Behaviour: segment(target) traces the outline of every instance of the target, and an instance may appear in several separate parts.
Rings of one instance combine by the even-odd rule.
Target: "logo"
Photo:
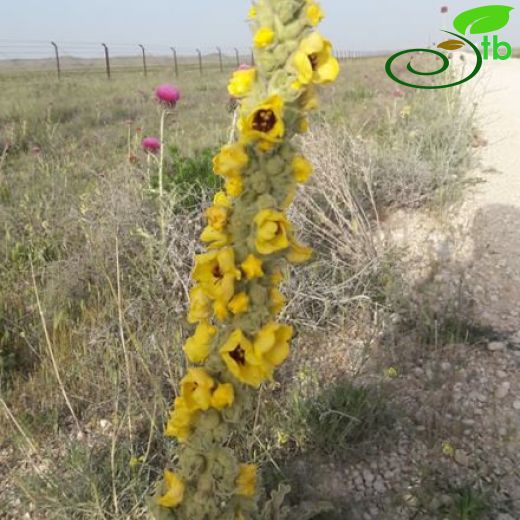
[[[387,60],[385,68],[387,75],[394,81],[405,86],[422,89],[437,89],[454,87],[470,80],[478,74],[483,64],[483,60],[508,60],[512,54],[512,47],[508,42],[500,41],[498,35],[494,34],[491,41],[489,34],[498,31],[507,25],[513,7],[502,5],[491,5],[475,8],[461,13],[454,19],[453,26],[458,33],[447,31],[442,31],[453,37],[437,45],[437,48],[446,51],[452,51],[459,50],[467,46],[471,49],[477,59],[474,69],[464,78],[453,83],[445,85],[417,85],[401,79],[397,77],[392,68],[394,63],[399,57],[412,53],[421,53],[433,55],[443,62],[437,70],[430,72],[419,71],[413,66],[411,60],[407,64],[407,70],[414,75],[425,77],[444,73],[449,67],[450,63],[449,59],[444,52],[432,49],[412,49],[401,51],[393,55]],[[464,36],[468,34],[473,35],[485,35],[481,43],[483,52],[471,41]],[[443,14],[447,13],[447,8],[443,7],[441,11]]]

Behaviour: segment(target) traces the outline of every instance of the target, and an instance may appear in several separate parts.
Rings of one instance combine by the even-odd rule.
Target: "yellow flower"
[[[306,11],[306,15],[309,22],[312,26],[318,25],[324,17],[324,14],[320,6],[316,3],[312,1],[309,1]]]
[[[248,14],[248,19],[255,19],[257,16],[257,12],[256,5],[255,7],[254,5],[250,7]]]
[[[240,278],[240,271],[235,267],[234,252],[232,248],[227,247],[217,251],[213,251],[195,256],[195,267],[193,273],[194,280],[198,281],[200,285],[209,297],[215,300],[220,300],[227,303],[233,297],[235,280]]]
[[[157,499],[157,503],[161,506],[167,508],[173,508],[179,505],[183,501],[185,487],[183,481],[173,472],[169,470],[164,470],[164,482],[166,489],[166,493]]]
[[[220,354],[230,372],[241,382],[254,387],[258,387],[265,378],[263,370],[259,367],[260,362],[254,354],[253,345],[245,336],[241,330],[236,329],[228,338],[224,344],[220,347]]]
[[[274,322],[270,322],[261,328],[255,337],[253,344],[254,353],[261,361],[261,365],[266,376],[271,380],[274,369],[285,361],[289,354],[289,342],[292,337],[293,331],[292,327],[287,325],[282,325]]]
[[[195,286],[190,291],[190,306],[187,321],[190,323],[196,323],[202,320],[208,319],[211,315],[210,299],[204,290],[199,286]]]
[[[201,241],[209,244],[207,249],[218,249],[230,244],[231,238],[226,232],[215,229],[213,226],[209,225],[204,228],[204,229],[200,237]]]
[[[390,368],[385,369],[385,374],[390,378],[396,378],[398,375],[397,369],[393,367],[388,367]]]
[[[279,313],[283,308],[286,302],[285,298],[278,288],[274,287],[270,289],[269,297],[270,295],[270,300],[269,304],[270,310],[275,315]]]
[[[234,71],[231,79],[228,85],[228,91],[230,95],[237,98],[241,98],[245,96],[249,93],[254,82],[256,77],[256,69],[252,68],[247,69],[242,69]]]
[[[225,321],[228,317],[229,313],[228,314],[227,301],[217,300],[214,303],[214,313],[216,318],[221,322]]]
[[[239,469],[239,473],[236,480],[236,487],[237,485],[236,494],[247,497],[253,497],[256,492],[257,470],[256,465],[252,464],[240,464]]]
[[[228,383],[224,384],[219,384],[215,391],[213,392],[211,400],[211,406],[219,410],[232,405],[234,401],[234,389],[232,385]]]
[[[245,292],[241,292],[233,297],[229,303],[228,307],[231,311],[235,315],[247,312],[249,309],[249,297]]]
[[[242,170],[247,166],[249,159],[244,147],[238,143],[224,145],[221,150],[213,159],[213,169],[216,174],[226,177],[234,177],[239,176]]]
[[[281,284],[284,280],[284,276],[281,270],[278,268],[271,274],[270,278],[271,282],[273,285],[277,285]]]
[[[288,233],[291,228],[290,224],[283,213],[267,209],[261,211],[255,216],[254,221],[256,228],[255,246],[258,252],[264,255],[270,254],[280,250],[286,249],[289,245]]]
[[[165,431],[165,435],[169,437],[175,437],[181,442],[185,442],[191,433],[191,426],[196,419],[199,412],[195,412],[188,407],[184,397],[180,396],[175,399],[173,409],[170,414]]]
[[[224,207],[230,209],[232,205],[231,202],[224,191],[220,191],[215,194],[213,202],[214,205]]]
[[[273,41],[275,37],[275,33],[271,28],[267,27],[260,27],[256,32],[254,36],[254,46],[260,48],[264,48],[270,45]]]
[[[444,441],[442,444],[442,451],[445,456],[449,456],[450,457],[454,455],[455,451],[455,449],[452,444],[448,441]]]
[[[189,368],[187,373],[181,381],[181,395],[184,399],[187,406],[190,411],[206,410],[210,407],[212,391],[215,385],[213,378],[202,368]]]
[[[215,204],[206,210],[206,216],[208,220],[209,225],[216,230],[221,231],[226,227],[228,220],[228,216],[229,212],[227,207],[223,205],[219,205]]]
[[[287,260],[291,263],[295,264],[299,264],[303,263],[307,261],[311,258],[313,252],[312,248],[300,244],[293,239],[291,239],[290,244],[290,248],[286,256]]]
[[[202,321],[197,327],[193,336],[187,340],[183,348],[189,361],[196,364],[204,362],[207,358],[210,352],[210,345],[217,331],[218,330],[207,321]]]
[[[319,105],[318,99],[313,86],[309,85],[303,92],[303,94],[299,97],[298,102],[301,109],[305,111],[311,111],[317,109]]]
[[[229,196],[234,197],[238,197],[242,193],[243,189],[243,180],[239,177],[229,178],[226,182],[225,187],[227,192]]]
[[[258,140],[263,151],[266,151],[276,143],[280,142],[285,132],[283,118],[284,100],[278,95],[272,95],[259,105],[254,108],[249,114],[242,114],[238,123],[238,127],[241,133],[241,139],[246,143]]]
[[[264,275],[262,268],[262,261],[256,257],[252,254],[249,254],[245,261],[241,265],[241,270],[245,273],[247,280],[252,280],[252,279],[260,277]]]
[[[292,164],[293,176],[296,181],[302,183],[307,182],[313,172],[313,168],[310,162],[302,156],[297,156],[293,158]]]
[[[302,85],[307,85],[311,83],[317,83],[319,84],[332,82],[336,79],[339,73],[339,65],[332,53],[332,44],[327,40],[323,39],[319,33],[314,32],[302,40],[299,48],[293,56],[293,64],[298,76],[297,81]]]

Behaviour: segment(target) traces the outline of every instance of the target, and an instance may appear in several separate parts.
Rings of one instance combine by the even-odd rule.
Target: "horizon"
[[[138,45],[143,44],[150,56],[169,56],[173,45],[182,56],[194,56],[198,47],[205,55],[217,52],[216,47],[220,46],[224,54],[233,54],[235,46],[243,53],[249,52],[251,39],[248,26],[245,20],[250,1],[229,0],[226,9],[210,0],[201,0],[175,7],[167,0],[157,0],[153,9],[163,15],[157,18],[150,10],[150,6],[134,0],[114,0],[109,6],[101,0],[96,0],[70,5],[61,0],[47,2],[45,13],[37,5],[37,0],[24,0],[4,6],[4,15],[0,21],[0,60],[33,59],[53,58],[52,41],[56,42],[63,57],[94,59],[103,57],[102,42],[107,44],[113,57],[134,56],[140,52]],[[362,4],[350,6],[336,0],[322,0],[322,4],[327,15],[321,32],[335,42],[335,48],[341,52],[382,52],[427,45],[441,38],[440,27],[448,27],[457,13],[487,3],[462,0],[455,2],[428,0],[420,4],[411,0],[398,0],[390,5],[377,5],[376,0],[368,0]],[[515,29],[518,25],[519,0],[507,4],[514,7],[509,25],[498,33],[501,39],[516,47],[520,47],[520,31]],[[450,9],[448,15],[441,15],[440,8],[445,5]],[[125,15],[124,23],[120,20],[122,11]],[[150,24],[142,22],[150,18]]]

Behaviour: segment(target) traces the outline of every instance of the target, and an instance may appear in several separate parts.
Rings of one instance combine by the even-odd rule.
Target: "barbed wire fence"
[[[151,72],[170,68],[176,77],[184,73],[197,72],[202,75],[209,72],[231,70],[243,64],[254,65],[254,56],[251,48],[235,47],[203,47],[192,49],[185,47],[139,43],[118,44],[103,42],[98,43],[90,42],[18,41],[0,39],[0,74],[47,72],[55,73],[58,79],[66,75],[80,74],[103,74],[109,79],[119,73],[139,73],[146,76]],[[336,50],[335,55],[340,60],[344,60],[386,55],[386,52],[367,52]]]

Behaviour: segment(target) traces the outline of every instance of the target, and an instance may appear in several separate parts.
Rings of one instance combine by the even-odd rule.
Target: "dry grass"
[[[158,238],[156,198],[148,190],[147,164],[137,147],[141,134],[155,133],[158,117],[152,98],[153,85],[168,77],[158,74],[147,79],[121,75],[114,81],[68,78],[58,86],[44,75],[22,81],[15,77],[1,79],[0,176],[2,265],[0,269],[0,387],[4,416],[0,417],[1,445],[18,447],[20,456],[32,452],[33,475],[17,482],[37,508],[55,518],[137,518],[143,515],[143,499],[175,447],[162,436],[162,426],[184,364],[180,347],[188,331],[184,320],[191,263],[198,246],[202,208],[209,204],[212,190],[206,185],[190,194],[172,182],[166,206],[168,227],[165,243]],[[290,303],[285,314],[301,331],[341,329],[348,320],[362,322],[378,308],[389,305],[387,287],[393,283],[392,252],[381,250],[377,243],[378,221],[395,206],[437,205],[460,184],[467,161],[471,122],[458,105],[458,98],[398,92],[381,71],[381,59],[349,61],[347,74],[328,93],[313,130],[302,143],[317,169],[312,183],[299,194],[292,216],[304,240],[316,247],[315,259],[287,284]],[[226,108],[225,76],[181,78],[184,97],[168,129],[169,142],[194,155],[207,146],[214,147],[226,140],[230,116]],[[245,446],[257,458],[276,465],[267,438],[257,431],[249,433]],[[282,407],[292,393],[289,380],[282,385],[280,403]],[[128,163],[129,152],[137,157]],[[167,163],[172,174],[174,161]]]

